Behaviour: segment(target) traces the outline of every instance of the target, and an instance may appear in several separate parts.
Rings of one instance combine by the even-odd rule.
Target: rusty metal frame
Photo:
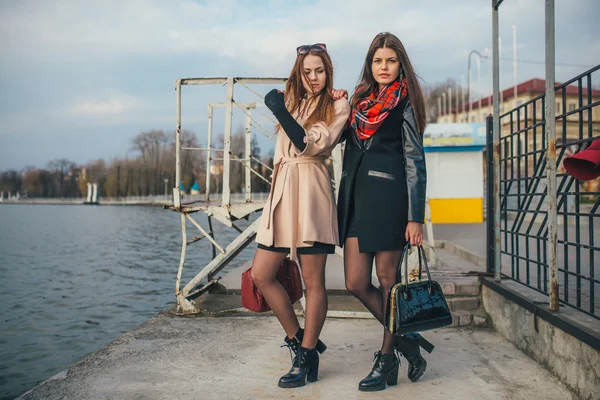
[[[170,209],[180,214],[182,237],[181,254],[175,288],[178,313],[189,314],[198,312],[193,303],[193,299],[208,291],[217,281],[216,274],[221,270],[255,238],[259,222],[258,218],[243,231],[234,224],[235,220],[245,218],[250,214],[264,208],[264,201],[253,201],[251,187],[251,174],[254,173],[269,183],[271,182],[251,168],[251,130],[254,126],[273,141],[276,137],[263,128],[250,113],[263,105],[255,103],[238,103],[234,101],[234,85],[240,84],[262,99],[262,95],[251,88],[251,84],[284,84],[287,78],[258,78],[218,77],[216,78],[193,78],[179,79],[175,82],[176,98],[176,175],[173,205]],[[226,85],[226,101],[222,103],[211,103],[208,107],[208,143],[206,148],[181,147],[181,87],[187,85],[213,85],[215,84]],[[206,197],[204,203],[192,204],[182,204],[179,183],[181,179],[181,153],[183,151],[207,151],[207,164]],[[181,280],[188,245],[199,241],[206,237],[212,244],[213,258],[191,281],[181,288]],[[231,152],[232,117],[234,106],[246,113],[245,124],[245,151],[244,158],[239,158]],[[220,205],[210,204],[210,167],[213,160],[212,152],[222,152],[223,170],[222,196]],[[232,204],[229,179],[231,161],[239,162],[246,167],[245,186],[246,193],[244,202]],[[225,108],[224,149],[215,149],[212,144],[213,108]],[[215,240],[212,228],[212,218],[229,227],[235,228],[240,234],[228,245],[222,246]],[[201,211],[208,216],[209,230],[204,229],[190,214]],[[186,228],[187,219],[200,231],[200,235],[189,238]]]
[[[488,184],[488,195],[493,195],[493,226],[488,219],[488,235],[493,235],[494,241],[488,240],[488,264],[488,272],[494,271],[496,282],[503,278],[509,278],[548,295],[548,309],[552,312],[559,312],[561,304],[565,304],[596,318],[600,318],[593,290],[600,282],[595,274],[594,261],[600,252],[593,230],[594,223],[599,220],[600,198],[599,196],[589,212],[580,209],[580,198],[584,195],[575,179],[566,173],[558,173],[557,168],[565,157],[568,145],[582,150],[585,144],[597,140],[600,136],[594,133],[592,108],[600,107],[600,102],[592,99],[592,73],[600,69],[599,65],[558,86],[555,81],[555,0],[545,0],[545,93],[534,98],[501,115],[500,110],[498,22],[498,7],[502,1],[493,1],[493,33],[494,103],[493,122],[488,130],[488,140],[493,137],[493,155],[493,160],[488,160],[488,168],[493,165],[493,188]],[[577,83],[578,106],[567,112],[566,98],[567,86]],[[578,117],[579,139],[567,140],[567,117]],[[589,252],[590,264],[588,273],[582,267],[582,252]],[[502,272],[501,255],[511,259],[510,271]],[[589,306],[585,307],[582,300],[585,290],[582,284],[589,284]],[[510,124],[510,134],[501,136],[501,121]],[[588,224],[588,243],[581,239],[585,231],[581,226],[585,220]],[[569,239],[569,221],[575,224],[575,237]],[[563,137],[557,140],[556,123],[562,124]],[[556,107],[556,96],[562,96],[562,113]],[[583,85],[585,81],[587,86],[587,106],[583,101],[584,96]],[[559,239],[559,215],[565,231]],[[515,213],[515,220],[508,224],[508,213]],[[568,261],[569,250],[575,253],[575,261]],[[543,133],[540,146],[536,141],[538,131]],[[569,199],[573,200],[574,211],[568,208]],[[521,168],[524,159],[526,167],[533,168],[531,176],[528,168]],[[586,129],[583,119],[586,112],[588,116]],[[533,150],[528,146],[533,133]],[[587,195],[600,196],[598,192],[591,192]],[[542,118],[538,117],[538,110],[543,110]],[[530,250],[530,241],[537,247]],[[519,246],[522,241],[524,246],[522,253]]]
[[[548,231],[548,261],[550,273],[550,311],[559,311],[559,293],[557,251],[557,227],[558,223],[556,197],[557,192],[556,145],[556,134],[555,125],[556,121],[555,96],[555,13],[554,0],[545,0],[545,56],[546,60],[545,81],[545,131],[547,148],[546,153]]]
[[[556,201],[556,148],[555,115],[556,111],[554,106],[555,82],[555,0],[545,0],[545,78],[546,82],[545,107],[545,132],[547,147],[546,156],[548,239],[547,247],[550,276],[549,288],[550,302],[550,309],[558,312],[559,306],[558,266],[556,257],[557,243],[557,227],[558,223]],[[492,0],[492,30],[493,52],[493,114],[494,164],[494,218],[494,266],[496,282],[501,280],[501,248],[500,225],[500,139],[501,135],[500,120],[499,53],[499,7],[503,0]]]

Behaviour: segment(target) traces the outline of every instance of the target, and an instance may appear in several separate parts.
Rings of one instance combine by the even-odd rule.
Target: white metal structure
[[[181,255],[176,282],[177,312],[185,314],[198,312],[191,300],[205,292],[216,282],[215,275],[221,270],[241,251],[253,240],[256,234],[259,218],[243,231],[235,225],[235,221],[246,217],[253,212],[262,210],[265,201],[253,201],[251,195],[251,173],[255,173],[268,182],[269,180],[252,169],[250,164],[252,160],[250,152],[251,134],[251,124],[271,139],[275,139],[274,135],[266,130],[253,118],[251,111],[261,106],[263,96],[250,87],[254,84],[285,84],[285,78],[244,78],[222,77],[220,78],[201,78],[179,79],[175,82],[176,96],[176,177],[173,192],[173,204],[170,209],[181,214],[182,244]],[[187,85],[226,85],[226,101],[222,103],[213,103],[208,105],[208,143],[206,148],[196,148],[182,147],[181,138],[181,88]],[[207,151],[207,183],[205,203],[182,204],[179,183],[181,179],[181,151]],[[213,247],[213,258],[191,281],[181,288],[181,278],[186,256],[187,246],[204,238],[208,239]],[[245,158],[241,159],[235,156],[231,151],[232,117],[235,106],[246,114],[245,143]],[[214,205],[209,202],[211,163],[214,159],[212,152],[222,153],[223,169],[223,185],[220,205]],[[240,163],[246,167],[245,184],[245,202],[231,203],[230,176],[230,166],[232,161]],[[222,149],[213,148],[212,141],[213,108],[225,108],[224,145]],[[239,236],[227,245],[218,244],[212,232],[212,218],[239,231]],[[236,84],[244,87],[261,99],[261,103],[238,103],[234,101],[234,88]],[[208,230],[204,229],[191,215],[200,211],[204,212],[208,217],[209,225]],[[188,219],[202,234],[188,239],[186,228],[186,220]],[[206,278],[208,283],[202,284]]]

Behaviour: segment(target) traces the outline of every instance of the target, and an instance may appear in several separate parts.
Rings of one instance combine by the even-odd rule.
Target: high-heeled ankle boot
[[[287,335],[284,339],[287,347],[288,347],[296,354],[298,350],[302,343],[304,333],[304,329],[300,328],[296,333],[294,338],[288,338]],[[328,347],[318,338],[315,348],[322,355]]]
[[[430,354],[434,350],[434,345],[429,342],[417,333],[411,333],[398,337],[397,339],[395,347],[407,360],[409,364],[408,369],[408,378],[413,382],[418,381],[423,375],[427,366],[427,361],[421,356],[420,349],[421,347]]]
[[[284,388],[293,388],[305,386],[306,382],[314,382],[318,380],[319,355],[316,349],[307,349],[301,346],[300,346],[293,361],[292,367],[287,374],[280,378],[278,386]]]
[[[398,384],[399,360],[395,354],[383,354],[379,351],[375,353],[373,368],[368,376],[359,383],[359,391],[380,391],[386,389],[386,384],[391,386]]]

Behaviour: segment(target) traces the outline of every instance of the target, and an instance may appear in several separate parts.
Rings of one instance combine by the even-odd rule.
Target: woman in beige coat
[[[296,61],[285,87],[285,94],[274,89],[265,96],[265,103],[279,121],[271,191],[266,203],[257,235],[258,248],[254,258],[251,271],[253,280],[282,325],[287,335],[285,341],[295,354],[291,370],[279,380],[279,387],[298,387],[317,380],[319,356],[327,347],[318,339],[328,310],[325,286],[325,266],[327,254],[332,254],[339,243],[336,206],[330,175],[325,163],[339,139],[350,112],[349,102],[345,99],[334,101],[331,95],[333,79],[333,67],[325,45],[320,44],[298,46]],[[289,253],[293,260],[298,255],[306,291],[306,307],[305,330],[301,329],[287,293],[275,277],[279,267]]]

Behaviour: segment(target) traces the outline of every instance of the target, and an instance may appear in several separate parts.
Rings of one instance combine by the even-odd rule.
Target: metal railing
[[[599,319],[600,302],[595,292],[599,290],[600,256],[600,191],[585,186],[590,184],[579,181],[564,171],[562,163],[566,156],[583,150],[593,141],[600,138],[600,96],[593,96],[598,91],[593,89],[592,74],[600,69],[598,66],[556,87],[555,98],[562,101],[557,104],[555,123],[556,127],[556,147],[548,146],[545,115],[546,95],[540,95],[500,116],[499,169],[500,225],[500,240],[493,240],[495,234],[493,202],[488,204],[488,272],[495,272],[494,246],[499,245],[501,254],[501,275],[514,280],[545,294],[557,289],[560,302]],[[488,182],[486,186],[488,200],[494,196],[493,171],[493,125],[490,117],[488,121]],[[552,288],[549,268],[550,246],[555,248],[558,267],[558,288]],[[548,151],[556,154],[556,188],[549,190],[548,179]],[[549,216],[549,206],[553,201],[556,206],[557,217],[556,224]],[[557,233],[551,240],[550,230]]]

